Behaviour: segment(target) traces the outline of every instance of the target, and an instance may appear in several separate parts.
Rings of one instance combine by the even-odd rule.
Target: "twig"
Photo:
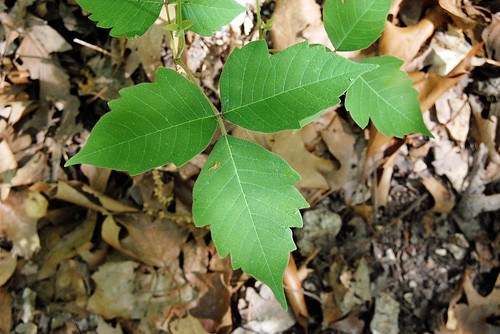
[[[84,41],[74,37],[73,42],[79,44],[83,46],[91,49],[104,54],[107,56],[114,58],[116,58],[113,54],[106,50],[100,47]]]

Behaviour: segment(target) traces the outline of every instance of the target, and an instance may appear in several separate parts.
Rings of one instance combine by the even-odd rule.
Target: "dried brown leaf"
[[[490,58],[495,60],[500,61],[500,13],[495,13],[497,14],[492,15],[492,20],[490,24],[483,32],[482,37],[485,43],[485,46],[487,53]]]
[[[66,181],[60,181],[55,184],[37,183],[31,188],[45,192],[49,197],[66,201],[88,209],[106,214],[115,213],[138,212],[139,210],[124,204],[105,195],[80,182],[74,181],[64,182]]]
[[[332,172],[331,175],[332,190],[339,190],[351,180],[355,179],[353,172],[352,166],[358,164],[356,153],[354,150],[356,139],[353,134],[346,130],[347,126],[341,119],[340,117],[335,117],[330,126],[327,130],[321,132],[321,137],[325,142],[330,153],[336,158],[340,165],[339,169]]]
[[[302,283],[299,277],[295,261],[291,254],[289,263],[285,271],[283,280],[285,288],[287,299],[291,306],[296,320],[301,326],[306,327],[310,320],[308,310],[305,301],[303,292]]]
[[[448,319],[446,323],[442,325],[436,334],[474,334],[478,333],[487,334],[495,334],[500,331],[500,327],[488,323],[487,318],[500,316],[500,275],[498,275],[493,290],[485,297],[481,296],[475,289],[471,277],[471,271],[466,271],[460,291],[455,296],[450,303],[448,310]],[[467,304],[459,303],[460,298],[464,293],[467,299]]]
[[[127,48],[131,50],[131,52],[126,62],[125,69],[125,76],[130,77],[141,64],[147,76],[150,81],[154,81],[157,68],[162,66],[161,58],[162,44],[167,35],[167,30],[163,29],[155,23],[145,34],[138,38],[127,40]]]
[[[430,175],[422,178],[422,183],[425,187],[431,194],[433,198],[435,203],[432,209],[432,211],[440,213],[450,213],[455,206],[456,202],[453,193],[435,177]]]
[[[8,281],[15,271],[17,263],[17,258],[10,253],[5,250],[1,248],[0,249],[0,287],[2,286]],[[0,328],[1,330],[1,325]]]
[[[45,216],[47,210],[48,204],[47,200],[40,193],[31,191],[11,191],[8,197],[4,202],[0,202],[0,235],[13,242],[12,253],[25,258],[31,258],[35,252],[40,249],[40,240],[37,231],[37,221],[41,218]]]
[[[329,189],[329,184],[324,175],[333,171],[334,167],[333,162],[319,157],[310,152],[305,148],[303,135],[306,130],[304,128],[296,132],[284,131],[275,135],[271,150],[278,155],[282,157],[300,174],[302,178],[297,184],[297,188],[318,189]]]
[[[41,232],[45,232],[43,240],[45,240],[43,251],[41,255],[41,261],[42,265],[37,276],[38,279],[46,279],[54,274],[58,265],[64,261],[72,258],[80,252],[91,249],[93,245],[91,242],[96,224],[96,213],[89,213],[85,221],[65,234],[58,234],[57,227]]]
[[[180,319],[173,320],[170,324],[169,328],[172,334],[210,334],[202,326],[199,320],[198,320],[190,314],[188,314],[187,317]]]
[[[441,7],[436,6],[420,21],[415,25],[407,27],[399,27],[387,21],[384,31],[380,39],[379,50],[380,54],[385,55],[391,55],[399,58],[408,63],[416,56],[422,46],[438,27],[443,23],[446,16]]]
[[[13,320],[12,317],[12,306],[13,298],[11,297],[11,293],[7,289],[0,287],[0,332],[5,333],[10,333]]]
[[[298,43],[307,40],[312,44],[322,44],[333,50],[334,49],[328,37],[322,21],[321,8],[314,0],[277,0],[275,9],[273,13],[273,27],[271,34],[274,48],[281,50]]]
[[[103,224],[102,235],[104,240],[120,251],[139,260],[144,263],[160,267],[165,267],[178,258],[182,247],[186,240],[188,235],[188,231],[182,228],[173,221],[168,219],[159,219],[146,214],[129,214],[131,215],[108,216]],[[123,227],[126,231],[126,237],[122,239],[120,237]]]

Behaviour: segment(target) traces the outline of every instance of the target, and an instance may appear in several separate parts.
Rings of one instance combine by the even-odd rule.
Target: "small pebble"
[[[443,257],[446,256],[447,252],[447,250],[442,248],[439,248],[435,250],[435,253],[438,255]]]

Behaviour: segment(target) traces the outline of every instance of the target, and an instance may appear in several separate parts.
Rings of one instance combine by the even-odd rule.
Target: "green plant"
[[[283,159],[255,144],[230,136],[225,129],[224,119],[249,130],[272,132],[300,128],[318,117],[324,109],[338,103],[341,95],[347,92],[346,105],[356,123],[365,128],[370,118],[382,133],[403,136],[411,132],[430,134],[423,123],[416,92],[411,88],[411,82],[399,68],[403,62],[393,57],[376,57],[361,63],[352,62],[319,45],[297,44],[271,56],[264,40],[252,42],[232,53],[224,66],[220,84],[222,107],[220,112],[202,92],[194,76],[180,59],[185,45],[184,35],[187,30],[207,36],[245,10],[233,0],[177,0],[172,2],[176,9],[175,23],[168,19],[166,27],[178,41],[174,49],[174,62],[186,71],[187,79],[172,69],[159,68],[156,83],[143,83],[121,90],[121,98],[108,103],[111,111],[102,117],[94,128],[84,148],[67,162],[66,166],[82,163],[126,171],[134,175],[171,162],[179,166],[187,162],[209,145],[217,126],[222,132],[197,180],[194,190],[193,216],[196,226],[211,225],[212,238],[221,256],[231,255],[232,267],[242,269],[268,285],[282,305],[287,308],[281,280],[291,252],[295,248],[290,227],[301,227],[302,219],[299,210],[309,206],[294,186],[301,178]],[[380,36],[392,0],[328,0],[324,10],[325,25],[333,44],[341,50],[365,49]],[[116,0],[76,0],[84,9],[92,13],[91,17],[100,27],[111,28],[111,36],[136,37],[146,32],[158,17],[162,7],[170,4],[161,0],[123,0],[115,11]],[[263,36],[270,24],[263,24],[257,13],[259,35]]]

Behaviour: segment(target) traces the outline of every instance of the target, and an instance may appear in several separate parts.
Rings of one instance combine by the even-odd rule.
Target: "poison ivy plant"
[[[323,46],[310,46],[305,42],[292,46],[273,56],[270,56],[265,41],[257,41],[248,44],[241,49],[236,49],[231,55],[226,63],[222,74],[220,87],[223,116],[230,121],[251,130],[265,132],[274,132],[290,129],[298,129],[305,125],[302,121],[339,102],[339,98],[359,75],[376,67],[352,62],[331,52]]]
[[[371,45],[382,33],[392,0],[327,0],[323,12],[325,28],[332,43],[338,51],[351,51],[364,49]]]
[[[223,26],[230,23],[236,16],[244,12],[245,8],[237,3],[233,0],[183,0],[182,5],[182,12],[183,20],[193,21],[194,23],[190,28],[191,31],[203,36],[210,36],[214,30],[218,30]]]
[[[307,208],[309,205],[294,186],[301,178],[283,159],[258,145],[231,136],[225,135],[217,142],[197,181],[194,189],[193,214],[196,226],[211,225],[212,238],[221,257],[231,254],[233,269],[241,268],[267,284],[272,290],[282,305],[287,306],[282,285],[283,273],[289,261],[289,255],[295,248],[290,227],[302,227],[302,220],[299,209]]]
[[[157,73],[156,83],[145,83],[120,90],[121,98],[108,103],[111,111],[102,117],[94,128],[84,148],[76,155],[68,161],[67,165],[79,163],[85,163],[97,166],[127,171],[134,175],[165,164],[171,162],[179,166],[184,164],[207,147],[215,131],[217,123],[209,102],[197,86],[170,69],[160,68]]]
[[[346,106],[359,126],[366,127],[370,118],[382,133],[400,136],[417,131],[430,134],[423,124],[415,92],[404,72],[400,71],[401,61],[391,57],[381,57],[356,63],[341,57],[322,46],[300,43],[271,56],[264,41],[256,41],[234,51],[227,61],[221,75],[221,113],[199,89],[195,77],[183,62],[181,56],[185,47],[184,34],[187,29],[206,36],[230,21],[245,9],[231,0],[175,0],[176,14],[175,23],[168,18],[165,28],[180,41],[173,47],[175,63],[185,71],[189,81],[174,70],[159,68],[156,83],[143,83],[120,91],[121,98],[108,103],[111,111],[99,120],[82,150],[67,162],[66,166],[82,163],[127,171],[133,175],[170,162],[180,166],[205,149],[211,141],[217,125],[222,132],[196,182],[193,197],[193,216],[196,227],[210,225],[214,243],[221,256],[231,255],[233,268],[240,268],[259,279],[271,288],[285,309],[286,302],[281,281],[291,253],[295,248],[290,228],[303,225],[299,210],[309,206],[294,186],[301,178],[283,159],[257,145],[231,136],[227,133],[224,122],[228,121],[250,130],[269,132],[300,128],[320,115],[322,110],[339,102],[339,96],[347,91]],[[391,0],[327,0],[324,18],[330,38],[339,51],[368,47],[381,33]],[[83,8],[93,13],[90,17],[102,27],[112,28],[110,35],[133,37],[143,34],[157,18],[163,5],[168,6],[170,2],[161,0],[123,0],[117,8],[116,0],[77,0]],[[262,22],[259,12],[256,19],[260,37],[270,24]]]
[[[366,127],[370,118],[378,130],[386,136],[394,135],[400,137],[413,132],[418,132],[432,136],[424,124],[418,99],[418,94],[412,87],[412,82],[402,70],[398,69],[403,65],[403,61],[391,56],[384,56],[366,59],[363,63],[376,64],[380,66],[374,70],[362,74],[349,89],[346,96],[345,105],[355,122],[362,128]]]
[[[125,36],[129,38],[134,38],[143,35],[156,20],[159,16],[163,4],[163,0],[121,0],[118,5],[117,0],[77,0],[78,4],[84,9],[92,14],[88,17],[92,20],[97,21],[97,26],[103,28],[112,28],[109,35],[117,37],[120,36]]]

